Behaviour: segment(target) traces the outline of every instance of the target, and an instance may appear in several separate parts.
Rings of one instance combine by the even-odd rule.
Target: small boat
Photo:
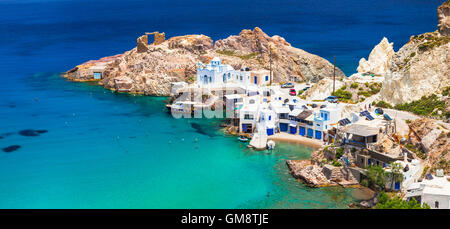
[[[248,140],[249,139],[243,136],[241,136],[237,139],[242,142],[247,142]]]
[[[271,140],[270,139],[267,143],[267,147],[269,150],[273,150],[275,147],[275,142]]]

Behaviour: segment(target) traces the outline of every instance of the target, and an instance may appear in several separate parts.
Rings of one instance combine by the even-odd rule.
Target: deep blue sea
[[[348,189],[336,188],[309,189],[289,175],[285,159],[307,159],[313,149],[300,145],[279,143],[272,154],[249,150],[234,137],[224,135],[219,127],[220,120],[174,119],[165,112],[163,98],[117,94],[91,84],[69,82],[58,75],[85,61],[125,52],[135,46],[137,37],[145,32],[158,31],[165,32],[167,37],[188,34],[205,34],[216,40],[257,26],[270,35],[280,35],[294,46],[331,60],[335,54],[338,66],[348,75],[354,72],[361,57],[367,57],[372,48],[385,36],[393,42],[396,51],[413,35],[436,30],[436,8],[443,1],[425,0],[358,1],[354,0],[329,1],[311,0],[271,1],[221,0],[214,1],[184,0],[148,1],[88,0],[72,1],[0,0],[0,147],[21,146],[10,152],[0,151],[0,208],[344,208],[353,200]]]

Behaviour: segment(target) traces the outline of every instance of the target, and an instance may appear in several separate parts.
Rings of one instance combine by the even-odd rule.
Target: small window
[[[268,120],[271,120],[271,117],[270,114]]]
[[[265,76],[265,81],[269,81],[269,77],[267,76]]]
[[[438,209],[439,207],[439,202],[437,201],[435,201],[435,208]]]

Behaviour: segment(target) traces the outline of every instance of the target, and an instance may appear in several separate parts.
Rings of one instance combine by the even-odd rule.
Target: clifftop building
[[[222,64],[220,58],[216,57],[208,64],[204,64],[200,62],[197,65],[197,81],[196,83],[202,87],[218,87],[223,86],[228,83],[232,83],[242,85],[259,85],[257,86],[267,85],[270,83],[269,72],[268,70],[263,70],[251,71],[247,67],[240,70],[236,70],[231,66],[226,64]]]

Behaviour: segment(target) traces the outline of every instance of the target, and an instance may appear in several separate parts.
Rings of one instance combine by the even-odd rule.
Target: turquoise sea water
[[[174,119],[165,111],[163,98],[117,94],[96,86],[85,83],[72,83],[54,74],[38,74],[24,79],[20,93],[34,92],[31,98],[9,103],[10,107],[3,111],[5,118],[1,126],[5,136],[0,143],[16,144],[22,146],[17,151],[0,154],[0,208],[326,208],[345,207],[351,200],[347,190],[336,188],[310,189],[298,182],[288,174],[285,159],[307,159],[312,149],[301,145],[279,143],[273,153],[259,152],[248,149],[233,136],[226,136],[219,128],[220,120],[184,119]],[[22,136],[16,132],[24,129],[49,130],[38,136]],[[201,124],[201,129],[192,128],[192,123]],[[20,124],[14,120],[23,120]]]
[[[174,119],[165,112],[164,98],[125,95],[113,93],[100,87],[84,83],[68,82],[57,74],[82,62],[124,52],[133,48],[137,37],[145,32],[157,31],[166,32],[167,37],[196,33],[209,35],[215,40],[258,26],[270,35],[280,35],[293,45],[331,60],[336,55],[337,65],[349,74],[355,71],[359,59],[367,56],[372,48],[386,35],[398,50],[412,35],[436,30],[436,8],[442,0],[342,1],[291,0],[282,1],[252,0],[208,1],[204,0],[130,1],[106,0],[0,0],[0,149],[12,146],[11,152],[0,151],[0,208],[344,208],[353,200],[348,189],[336,188],[309,189],[291,177],[285,164],[285,159],[307,159],[313,149],[298,145],[277,143],[276,150],[271,154],[249,150],[234,137],[224,135],[219,128],[220,120]]]

